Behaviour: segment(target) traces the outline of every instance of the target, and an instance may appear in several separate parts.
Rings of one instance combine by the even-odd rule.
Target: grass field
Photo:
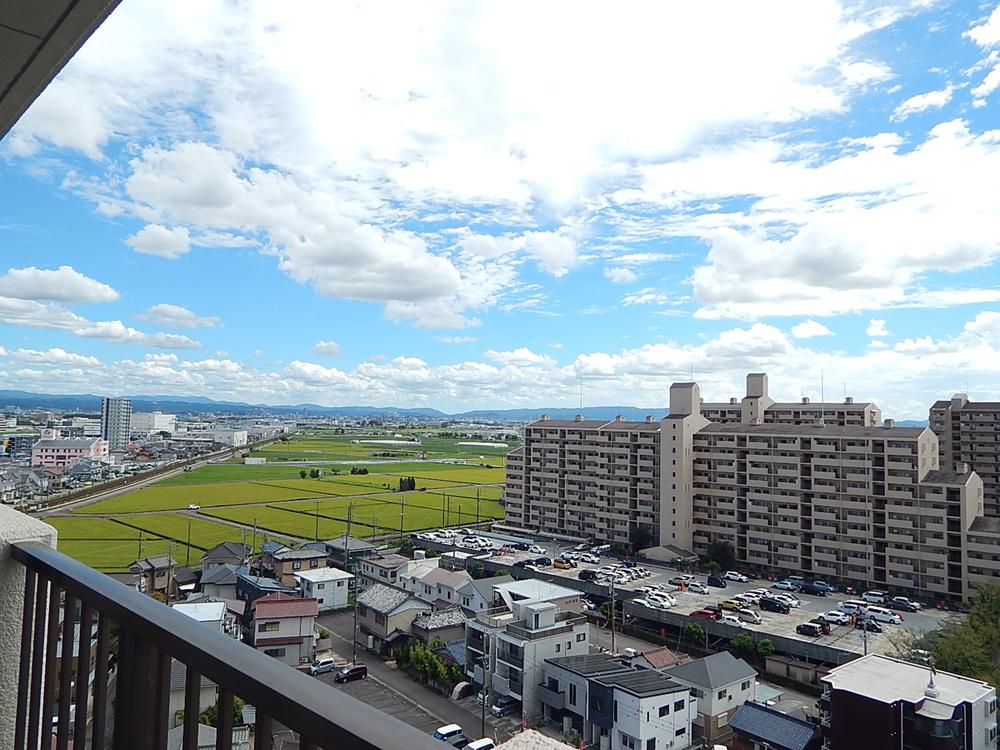
[[[58,540],[58,550],[97,570],[104,572],[127,572],[128,565],[137,559],[139,550],[138,540]],[[188,550],[185,545],[173,543],[173,559],[183,566],[186,562],[195,567],[201,560],[202,550],[192,547]],[[169,540],[145,538],[142,544],[142,557],[165,555],[171,550]]]
[[[477,511],[476,498],[450,497],[431,493],[408,492],[358,497],[353,499],[320,500],[318,506],[320,515],[327,518],[347,521],[349,506],[353,505],[353,522],[370,527],[374,525],[390,533],[399,530],[401,502],[405,497],[403,520],[403,531],[414,531],[475,522]],[[478,510],[480,520],[491,520],[503,517],[503,510],[495,501],[480,501]],[[283,503],[275,507],[287,510],[295,510],[314,515],[318,504],[314,501]]]
[[[177,513],[145,514],[120,517],[118,523],[167,538],[187,543],[190,523],[190,542],[191,546],[207,550],[224,541],[244,542],[248,544],[252,543],[252,533],[246,533],[239,528],[186,514]],[[261,542],[259,535],[256,543],[258,549]]]
[[[302,467],[294,466],[245,465],[241,462],[230,464],[216,464],[200,467],[189,472],[184,472],[158,483],[158,486],[168,486],[231,481],[252,481],[299,478]]]
[[[316,538],[316,519],[315,515],[269,506],[252,506],[248,507],[214,508],[202,514],[237,522],[251,528],[255,523],[257,528],[271,531],[277,534],[284,534],[311,540]],[[318,539],[329,539],[343,534],[346,527],[346,522],[328,519],[320,516]],[[359,529],[354,532],[355,536],[367,536]]]
[[[95,540],[138,539],[139,535],[137,530],[122,525],[111,519],[99,518],[78,517],[49,517],[44,520],[57,529],[59,541],[68,540]]]
[[[285,487],[279,485],[245,482],[211,484],[170,486],[157,485],[121,495],[80,508],[76,513],[83,514],[112,514],[185,509],[190,503],[205,507],[222,506],[334,495],[333,491],[318,492],[292,486]],[[286,480],[299,482],[303,480]]]

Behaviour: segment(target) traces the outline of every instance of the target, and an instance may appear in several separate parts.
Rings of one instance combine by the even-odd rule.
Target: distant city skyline
[[[931,403],[961,391],[980,401],[1000,400],[1000,119],[1000,6],[996,3],[888,1],[671,6],[577,6],[570,17],[545,4],[524,15],[508,5],[402,4],[395,10],[304,3],[291,6],[132,2],[118,8],[0,144],[0,388],[50,393],[162,394],[259,403],[431,407],[447,412],[496,408],[666,404],[670,382],[695,378],[710,401],[741,395],[747,371],[767,371],[778,398],[874,401],[888,417],[924,420]]]

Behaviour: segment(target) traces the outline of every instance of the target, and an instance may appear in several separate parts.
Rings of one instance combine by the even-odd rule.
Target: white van
[[[309,666],[309,675],[316,675],[332,671],[336,666],[335,658],[326,657],[318,658]]]
[[[493,740],[488,738],[483,738],[467,743],[462,750],[493,750],[496,746]]]
[[[868,616],[872,619],[882,622],[894,624],[900,624],[903,618],[897,613],[884,607],[874,606],[869,606],[867,609]]]
[[[841,602],[837,605],[837,609],[848,614],[857,614],[869,606],[868,602],[861,600],[849,600],[847,601]]]
[[[458,739],[463,733],[462,727],[456,724],[450,724],[438,728],[433,735],[435,739],[445,741],[450,743]]]
[[[862,599],[866,602],[880,605],[885,604],[888,598],[888,594],[881,591],[873,591],[866,591],[862,596]]]

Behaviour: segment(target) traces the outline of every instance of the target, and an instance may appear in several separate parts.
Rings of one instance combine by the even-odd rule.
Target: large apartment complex
[[[939,441],[939,461],[942,469],[952,469],[963,464],[970,466],[982,479],[984,486],[985,515],[1000,518],[1000,402],[970,402],[966,394],[959,393],[954,395],[950,401],[939,400],[929,409],[929,424]]]
[[[677,551],[704,553],[713,541],[729,542],[741,562],[780,574],[797,572],[902,590],[933,598],[966,598],[975,584],[1000,573],[1000,525],[984,515],[984,482],[964,461],[942,466],[937,435],[930,429],[897,427],[869,403],[776,403],[768,396],[766,375],[753,373],[747,377],[747,394],[739,403],[703,404],[697,383],[675,383],[670,390],[670,415],[640,423],[539,420],[526,426],[524,443],[508,465],[507,523],[533,530],[624,544],[646,539]]]
[[[132,404],[130,399],[105,397],[102,401],[101,424],[101,437],[107,441],[111,452],[120,452],[125,449],[130,439],[131,426]]]

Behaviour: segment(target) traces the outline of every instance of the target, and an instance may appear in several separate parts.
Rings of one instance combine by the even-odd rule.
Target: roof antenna
[[[824,372],[821,368],[821,416],[819,422],[819,426],[825,426],[825,387]]]

